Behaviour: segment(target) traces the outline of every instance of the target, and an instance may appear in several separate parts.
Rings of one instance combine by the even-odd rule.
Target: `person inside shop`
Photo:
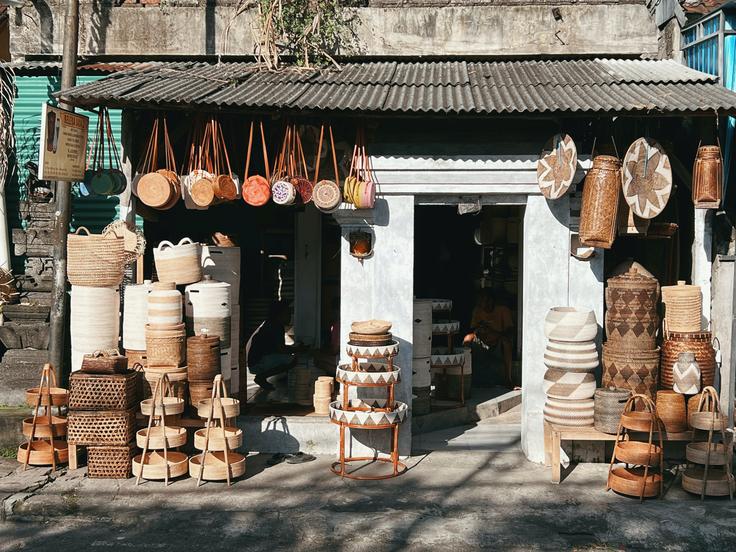
[[[291,314],[289,302],[284,301],[276,301],[270,307],[268,317],[253,333],[246,344],[246,361],[249,371],[255,376],[254,382],[266,391],[274,390],[274,386],[268,382],[268,378],[288,372],[296,363],[295,349],[285,344],[285,326],[290,322]]]
[[[471,325],[472,332],[465,337],[464,344],[469,345],[477,341],[484,349],[488,349],[496,357],[500,356],[503,363],[503,376],[507,384],[512,387],[514,386],[512,378],[512,347],[514,331],[514,325],[511,310],[504,305],[499,304],[493,291],[489,288],[480,289],[475,307],[472,314]]]

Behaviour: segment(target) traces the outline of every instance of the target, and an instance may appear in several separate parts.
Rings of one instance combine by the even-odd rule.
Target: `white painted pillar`
[[[736,257],[729,255],[718,255],[714,264],[712,291],[714,299],[712,309],[712,323],[711,327],[720,352],[721,367],[719,376],[721,404],[727,413],[729,420],[729,426],[733,426],[734,420],[734,395],[736,391],[736,360],[733,355],[734,351],[734,339],[736,335],[736,319],[734,309],[734,281],[736,277]]]
[[[296,340],[309,345],[318,345],[320,337],[321,315],[321,264],[322,220],[320,211],[309,208],[296,215],[295,244],[295,277],[294,330]]]
[[[711,278],[712,264],[713,222],[715,211],[708,209],[694,209],[694,237],[692,247],[692,261],[691,278],[692,284],[700,286],[702,292],[703,304],[702,328],[706,329],[710,328],[711,310]]]
[[[411,367],[413,330],[414,250],[414,196],[387,196],[378,200],[374,209],[370,211],[344,209],[334,215],[342,227],[341,262],[341,341],[342,345],[341,361],[347,362],[344,345],[347,341],[351,322],[374,318],[392,321],[392,334],[401,346],[395,363],[402,368],[401,382],[396,388],[396,399],[411,405],[412,372]],[[357,431],[347,448],[351,454],[368,453],[374,448],[384,453],[388,451],[389,431]],[[373,256],[362,261],[350,256],[348,237],[353,230],[368,230],[373,233]],[[411,419],[409,415],[400,428],[399,450],[402,456],[409,455],[411,450]],[[360,391],[357,396],[370,396],[368,392]]]
[[[546,397],[543,388],[545,338],[543,322],[549,308],[568,304],[569,294],[568,287],[570,268],[569,196],[553,201],[547,201],[542,195],[530,195],[524,212],[523,253],[523,305],[522,402],[522,448],[529,461],[544,463],[543,409]]]
[[[132,193],[132,182],[135,175],[131,157],[133,154],[133,136],[136,131],[133,118],[133,114],[128,110],[123,110],[121,120],[121,168],[124,173],[129,184],[126,188],[119,196],[119,218],[126,221],[129,225],[135,225],[135,197]]]

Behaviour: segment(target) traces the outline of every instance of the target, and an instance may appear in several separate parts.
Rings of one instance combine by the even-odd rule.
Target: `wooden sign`
[[[72,182],[83,181],[86,167],[86,154],[89,122],[89,118],[48,104],[43,104],[42,108],[40,150],[39,155],[39,170],[38,179],[43,180],[67,181]]]

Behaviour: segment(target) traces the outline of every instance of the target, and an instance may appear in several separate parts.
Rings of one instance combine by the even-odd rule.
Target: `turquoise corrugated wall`
[[[8,182],[6,199],[10,227],[20,227],[18,212],[19,202],[25,195],[25,180],[26,176],[25,163],[30,160],[38,163],[41,105],[46,102],[56,103],[51,94],[59,90],[60,80],[54,76],[17,76],[16,81],[16,97],[14,111],[14,123],[16,142],[17,171]],[[81,196],[75,184],[72,208],[72,227],[83,225],[93,232],[98,232],[118,216],[119,201],[117,197]],[[110,113],[112,127],[120,151],[120,130],[121,112],[113,109]],[[84,84],[100,78],[96,76],[83,76],[78,78],[78,84]],[[81,110],[80,113],[90,116],[91,134],[94,128],[96,119],[94,114]]]

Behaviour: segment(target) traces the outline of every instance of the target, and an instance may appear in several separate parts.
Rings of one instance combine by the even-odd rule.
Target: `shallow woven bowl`
[[[136,436],[136,445],[141,449],[145,448],[146,436],[150,433],[148,446],[148,450],[159,450],[164,448],[164,444],[168,449],[184,446],[187,440],[187,433],[185,428],[170,426],[165,427],[166,442],[164,443],[164,426],[156,426],[150,428],[150,432],[147,427],[137,431]]]
[[[197,405],[198,416],[205,419],[209,418],[211,412],[213,418],[218,418],[221,411],[217,404],[213,411],[213,398],[198,401]],[[228,398],[215,399],[215,401],[220,401],[224,409],[224,415],[226,419],[237,417],[240,412],[240,402],[236,399],[228,397]]]
[[[641,493],[641,485],[644,479],[644,468],[632,468],[618,467],[613,469],[609,475],[609,486],[616,492],[630,496],[639,497]],[[660,490],[661,476],[657,473],[651,473],[651,470],[647,475],[646,481],[644,485],[643,497],[653,497],[658,495]]]
[[[631,411],[621,415],[621,422],[622,426],[633,431],[649,431],[653,423],[653,414],[649,412],[639,411]]]
[[[723,470],[709,470],[705,493],[708,496],[725,496],[729,495],[729,486],[732,492],[736,487],[733,480],[729,483],[726,475]],[[704,471],[703,467],[690,467],[685,470],[682,475],[682,485],[684,490],[694,494],[701,494],[703,486],[704,475]]]
[[[166,463],[163,452],[154,451],[146,454],[146,462],[142,467],[142,472],[141,476],[145,479],[153,480],[166,479]],[[168,451],[167,454],[169,470],[168,478],[173,478],[178,477],[187,473],[188,461],[188,456],[182,452],[174,451]],[[132,462],[133,474],[136,478],[141,471],[142,453],[133,458]]]
[[[206,480],[215,481],[219,481],[227,479],[227,466],[225,463],[225,452],[208,452],[204,467],[202,478]],[[236,478],[241,476],[245,473],[246,463],[246,456],[235,452],[228,452],[228,459],[230,466],[230,474],[231,478]],[[203,455],[199,454],[192,457],[189,462],[189,473],[191,477],[198,478]]]
[[[35,407],[39,394],[41,394],[41,400],[40,405],[45,406],[64,406],[68,404],[69,394],[68,390],[66,389],[55,387],[51,387],[49,391],[51,405],[49,405],[49,398],[46,393],[46,387],[42,391],[39,387],[26,390],[26,401],[29,406]]]
[[[49,421],[49,416],[38,416],[37,418],[35,434],[34,438],[48,438],[52,436],[56,438],[67,434],[67,419],[64,417],[52,415]],[[33,417],[29,417],[24,419],[22,423],[22,432],[25,437],[30,438],[32,433]]]
[[[53,449],[49,441],[39,440],[30,442],[30,456],[28,453],[28,442],[22,443],[18,448],[17,458],[19,462],[25,463],[26,457],[28,456],[28,464],[33,465],[44,466],[53,465],[53,456],[56,455],[56,464],[68,463],[68,445],[66,441],[58,440],[53,440]]]
[[[634,441],[624,441],[616,444],[615,455],[617,460],[621,462],[633,465],[644,465],[655,466],[659,464],[660,454],[661,450],[659,446],[654,444],[650,445],[646,442]]]
[[[141,413],[145,416],[150,416],[155,411],[155,415],[163,415],[168,416],[180,414],[184,411],[184,400],[177,397],[165,397],[163,400],[163,409],[159,404],[154,408],[154,399],[146,399],[141,402]]]
[[[708,447],[708,443],[703,441],[704,442],[698,442],[688,443],[686,446],[686,457],[689,462],[705,465],[706,461]],[[724,447],[723,443],[713,443],[710,448],[711,452],[710,451],[709,461],[710,465],[726,465],[726,450]]]
[[[233,451],[242,446],[243,440],[243,431],[236,427],[225,427],[226,438],[229,450]],[[209,436],[208,451],[224,451],[225,447],[225,440],[222,436],[222,428],[211,428]],[[205,446],[206,432],[206,428],[196,430],[194,437],[194,447],[199,450],[204,450]]]

